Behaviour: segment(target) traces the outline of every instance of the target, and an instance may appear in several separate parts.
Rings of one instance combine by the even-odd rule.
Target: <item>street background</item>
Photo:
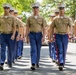
[[[31,64],[30,63],[30,46],[28,44],[24,44],[23,56],[22,59],[18,59],[14,65],[13,63],[13,67],[11,69],[9,68],[8,67],[5,63],[4,68],[6,70],[0,71],[0,75],[76,75],[76,44],[74,43],[69,43],[68,47],[67,58],[66,57],[66,62],[65,66],[64,71],[59,71],[58,68],[58,66],[54,64],[56,63],[52,63],[52,61],[50,57],[49,56],[49,50],[48,46],[42,46],[41,51],[40,67],[41,68],[36,69],[35,71],[31,71],[30,68]]]

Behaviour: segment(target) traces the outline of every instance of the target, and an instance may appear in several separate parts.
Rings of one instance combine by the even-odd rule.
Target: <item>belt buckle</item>
[[[65,35],[67,33],[62,33],[62,35]]]
[[[38,33],[40,31],[35,32]]]
[[[62,35],[65,35],[65,33],[62,33]]]
[[[65,35],[67,33],[59,33],[57,34]]]

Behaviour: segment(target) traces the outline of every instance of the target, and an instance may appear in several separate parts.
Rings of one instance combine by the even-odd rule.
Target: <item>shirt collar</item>
[[[2,18],[6,18],[11,17],[11,14],[10,14],[7,16],[2,15]]]
[[[40,15],[37,15],[38,18]],[[35,16],[34,14],[33,17]]]

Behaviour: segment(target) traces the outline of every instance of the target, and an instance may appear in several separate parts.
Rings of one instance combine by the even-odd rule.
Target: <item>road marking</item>
[[[46,49],[50,47],[47,46],[43,46],[40,48],[46,48]],[[23,46],[23,48],[30,48],[30,46]]]

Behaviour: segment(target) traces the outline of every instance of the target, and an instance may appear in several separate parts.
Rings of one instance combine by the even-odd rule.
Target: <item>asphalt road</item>
[[[63,71],[59,71],[58,68],[57,64],[56,66],[54,62],[53,64],[52,61],[49,57],[49,51],[48,46],[42,46],[41,53],[40,64],[40,68],[35,70],[36,71],[31,71],[30,68],[31,64],[30,66],[30,46],[29,45],[25,45],[24,48],[23,52],[23,56],[21,60],[17,60],[15,64],[14,63],[12,68],[8,68],[8,67],[5,63],[4,67],[4,71],[0,71],[0,75],[76,75],[76,44],[74,43],[69,43],[68,48],[67,54],[65,67]]]

